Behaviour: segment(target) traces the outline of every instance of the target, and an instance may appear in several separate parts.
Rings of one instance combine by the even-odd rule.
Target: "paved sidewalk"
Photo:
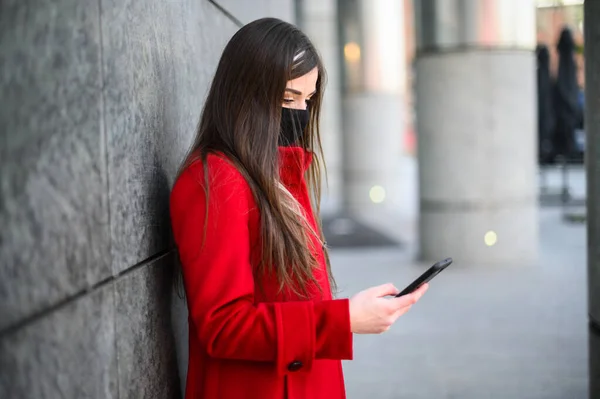
[[[536,267],[520,267],[512,265],[488,268],[482,265],[455,264],[433,281],[427,295],[387,333],[377,336],[359,336],[355,338],[355,361],[344,363],[349,399],[425,398],[446,399],[583,399],[588,397],[588,341],[586,295],[586,247],[585,224],[564,224],[559,208],[541,208],[540,213],[541,235],[541,260]],[[332,250],[332,264],[343,296],[349,296],[366,287],[393,281],[400,289],[430,265],[414,263],[412,247],[399,249],[355,250]]]

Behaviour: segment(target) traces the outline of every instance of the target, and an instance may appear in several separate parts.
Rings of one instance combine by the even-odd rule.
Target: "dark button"
[[[288,366],[288,370],[293,372],[296,371],[300,370],[303,366],[302,362],[298,361],[292,361]]]

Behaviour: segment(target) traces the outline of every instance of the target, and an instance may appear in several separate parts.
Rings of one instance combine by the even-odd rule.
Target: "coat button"
[[[288,370],[293,372],[296,371],[300,370],[303,366],[302,362],[298,361],[292,361],[288,366]]]

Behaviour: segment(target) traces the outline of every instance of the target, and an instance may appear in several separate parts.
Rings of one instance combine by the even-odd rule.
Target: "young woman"
[[[349,299],[332,299],[333,280],[317,214],[319,207],[320,161],[313,149],[320,150],[319,119],[325,72],[315,49],[306,36],[294,26],[271,18],[252,22],[239,30],[225,48],[209,92],[192,149],[184,163],[171,195],[171,213],[173,230],[180,257],[189,312],[189,358],[186,398],[205,399],[254,398],[259,399],[336,399],[345,397],[341,360],[352,358],[352,334],[376,334],[386,330],[417,301],[427,287],[401,298],[384,298],[398,292],[390,283],[368,289]]]

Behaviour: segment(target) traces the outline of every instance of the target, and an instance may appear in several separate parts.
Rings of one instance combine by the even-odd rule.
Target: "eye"
[[[294,101],[294,99],[285,98],[283,101],[284,103],[289,104],[293,103]]]

